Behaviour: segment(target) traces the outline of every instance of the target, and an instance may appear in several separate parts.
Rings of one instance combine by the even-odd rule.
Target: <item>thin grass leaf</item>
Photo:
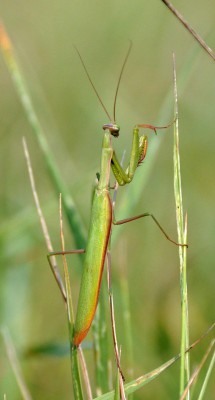
[[[126,396],[131,395],[129,394],[134,393],[141,388],[156,378],[176,361],[179,359],[180,355],[177,355],[170,360],[160,366],[152,371],[144,375],[143,375],[136,379],[124,385],[125,393]],[[114,391],[105,394],[101,396],[95,398],[94,400],[113,400],[114,398]]]
[[[70,281],[68,267],[65,254],[62,255],[63,261],[63,266],[65,283],[66,293],[66,297],[67,301],[66,303],[68,328],[69,334],[70,350],[71,368],[73,380],[73,390],[75,399],[80,400],[84,399],[83,392],[81,382],[79,365],[78,354],[78,349],[73,346],[74,321],[74,317],[72,297]],[[60,226],[61,248],[62,252],[65,252],[65,246],[63,230],[62,207],[61,198],[60,194],[60,205],[59,209],[60,213]]]
[[[215,350],[211,359],[211,361],[208,368],[205,378],[203,382],[203,384],[198,398],[196,399],[199,400],[203,400],[209,380],[210,377],[215,363]],[[214,342],[213,343],[214,345]]]
[[[106,304],[105,300],[107,296],[106,295],[106,286],[103,281],[100,292],[99,301],[97,308],[96,314],[92,325],[93,339],[95,366],[96,391],[97,395],[99,395],[106,392],[110,389],[108,380],[107,378],[109,373],[108,369],[109,355],[108,349],[109,349],[108,337],[107,328],[107,321]]]
[[[212,49],[211,49],[203,39],[190,25],[185,19],[181,13],[167,0],[161,0],[183,25],[189,32],[194,38],[214,61],[215,61],[215,54]]]
[[[84,380],[87,394],[87,398],[88,400],[92,400],[93,399],[92,394],[92,392],[89,377],[85,360],[83,352],[81,346],[78,348],[79,356],[81,357],[79,357],[82,369],[83,375]]]
[[[195,383],[197,379],[199,374],[200,374],[201,370],[203,367],[211,351],[214,346],[215,342],[215,340],[214,340],[210,343],[209,347],[206,352],[201,362],[195,370],[190,378],[190,379],[181,397],[180,396],[180,400],[184,400],[187,395],[188,392],[191,387]]]
[[[62,357],[69,356],[70,354],[70,347],[68,342],[64,343],[60,342],[45,342],[47,343],[43,343],[36,345],[27,347],[24,351],[23,353],[24,357],[45,356],[52,357]],[[87,350],[92,349],[92,345],[88,342],[89,343],[86,342],[82,344],[82,350],[85,349]]]
[[[50,237],[45,219],[41,208],[39,199],[36,188],[33,171],[32,167],[29,153],[28,149],[27,144],[24,138],[23,139],[23,144],[25,157],[26,159],[29,176],[32,191],[36,207],[40,222],[43,234],[46,244],[48,252],[53,252],[53,249]],[[56,258],[53,256],[52,258],[48,258],[49,264],[52,272],[59,288],[63,298],[64,302],[66,302],[66,295],[64,286],[60,275],[56,261]]]
[[[120,400],[120,374],[118,368],[117,370],[116,381],[115,385],[114,396],[114,400]]]
[[[21,368],[16,352],[16,350],[14,346],[9,332],[7,328],[2,328],[1,331],[4,341],[8,357],[9,360],[16,379],[16,381],[20,390],[23,399],[26,400],[32,400],[32,397],[27,387]]]
[[[126,400],[125,390],[122,378],[121,373],[119,369],[120,368],[117,368],[116,383],[115,382],[114,396],[114,400]]]
[[[110,250],[108,250],[106,258],[107,260],[107,279],[108,283],[109,303],[110,309],[111,325],[112,331],[113,343],[116,361],[117,367],[120,372],[121,377],[120,384],[122,379],[122,385],[125,380],[121,367],[120,362],[120,356],[117,339],[116,329],[115,320],[114,309],[114,305],[112,289],[111,269],[111,257]]]
[[[126,257],[127,247],[125,241],[120,240],[119,247],[119,277],[120,297],[122,305],[122,314],[124,329],[125,346],[126,352],[126,356],[128,367],[128,379],[133,379],[133,353],[132,332],[131,319],[130,306],[130,302],[129,285],[128,278],[126,272]],[[132,396],[130,396],[129,399],[132,400]]]
[[[119,367],[117,367],[116,381],[115,383],[114,396],[114,400],[126,400],[124,385],[124,384],[121,371]],[[120,348],[119,361],[117,362],[120,362],[121,353],[121,349]]]
[[[187,250],[186,246],[179,246],[180,279],[181,295],[181,318],[182,322],[181,333],[181,357],[180,380],[180,395],[183,393],[185,385],[185,379],[189,382],[190,374],[190,368],[189,353],[185,353],[185,349],[189,347],[189,330],[188,307],[187,289],[186,256]],[[175,59],[173,54],[174,76],[174,88],[175,110],[174,137],[173,162],[174,162],[174,188],[176,212],[176,217],[178,237],[179,243],[187,244],[187,215],[185,218],[185,224],[184,221],[183,209],[182,190],[180,164],[179,141],[178,112],[178,106],[177,87],[176,74]],[[189,390],[187,394],[187,399],[189,399]]]
[[[84,399],[82,387],[81,383],[79,366],[78,351],[77,347],[73,347],[71,343],[70,345],[71,363],[72,376],[73,380],[72,379],[73,387],[73,391],[75,400],[82,400]]]
[[[136,379],[124,385],[126,395],[130,395],[130,394],[135,392],[156,378],[178,360],[180,359],[181,355],[182,354],[178,354],[157,368],[148,373],[143,375]],[[186,352],[189,352],[203,340],[215,327],[215,323],[209,327],[205,333],[201,336],[186,349]],[[101,396],[95,398],[94,400],[110,400],[114,399],[114,391],[105,394]]]
[[[21,102],[25,111],[28,120],[31,126],[43,154],[45,162],[57,194],[62,193],[62,201],[69,225],[74,236],[75,241],[78,248],[85,248],[86,240],[86,231],[79,213],[75,204],[61,177],[60,172],[52,155],[43,131],[43,129],[39,121],[33,106],[24,77],[19,66],[9,37],[3,25],[0,22],[0,45],[4,58],[6,64]]]
[[[30,347],[27,348],[24,352],[24,357],[44,356],[55,357],[62,357],[69,356],[70,352],[70,347],[68,343],[62,343],[50,342],[52,343],[47,342],[49,343],[44,343]]]
[[[74,390],[75,398],[79,399],[83,398],[80,376],[78,361],[78,357],[73,358],[72,340],[73,342],[73,308],[69,276],[67,264],[65,255],[63,255],[64,275],[66,287],[66,292],[57,267],[56,260],[53,264],[50,260],[50,266],[57,282],[66,305],[68,321],[70,348],[71,363],[72,375],[74,379],[73,386]],[[47,244],[48,251],[52,252],[52,247],[50,238],[45,220],[41,209],[40,204],[35,185],[34,178],[29,155],[26,143],[23,139],[24,150],[27,163],[30,180],[33,194],[41,224],[43,233]],[[62,251],[65,251],[63,231],[62,213],[61,202],[61,196],[60,199],[60,225],[61,239]],[[42,350],[41,347],[39,350],[47,351],[47,346],[44,345]],[[50,347],[48,350],[50,351]]]

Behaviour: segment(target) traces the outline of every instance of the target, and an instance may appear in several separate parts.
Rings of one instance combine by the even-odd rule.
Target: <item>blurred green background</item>
[[[165,124],[173,119],[173,94],[164,107],[163,101],[172,89],[172,51],[176,54],[179,100],[179,120],[184,208],[188,213],[188,280],[191,342],[199,337],[213,321],[214,314],[215,218],[215,148],[214,139],[215,129],[214,106],[215,94],[214,63],[163,5],[161,1],[61,1],[21,0],[17,2],[8,1],[1,4],[1,17],[12,40],[38,115],[60,170],[78,205],[79,211],[88,227],[92,185],[99,167],[102,132],[102,124],[108,121],[87,79],[73,46],[74,43],[82,54],[89,72],[108,110],[112,110],[114,93],[121,66],[130,40],[134,46],[125,71],[117,100],[117,121],[121,127],[121,135],[115,146],[119,153],[130,150],[132,128],[137,123]],[[31,193],[21,140],[25,136],[30,150],[38,191],[56,249],[60,249],[59,232],[58,200],[50,183],[43,159],[1,56],[0,61],[0,197],[1,201],[0,250],[1,263],[0,276],[0,324],[8,326],[15,344],[20,353],[31,345],[52,341],[65,342],[67,338],[67,324],[62,301],[46,261],[46,251]],[[130,224],[122,230],[113,252],[113,281],[119,344],[124,344],[124,332],[121,320],[120,302],[117,297],[120,275],[118,265],[126,247],[126,266],[130,293],[134,352],[134,378],[153,369],[178,352],[180,347],[180,298],[177,248],[166,241],[151,220]],[[153,212],[171,236],[176,238],[173,184],[172,129],[151,137],[145,164],[152,161],[151,174],[133,215],[147,211]],[[34,399],[72,399],[72,386],[70,376],[69,358],[41,358],[22,359],[24,374]],[[215,5],[209,1],[175,1],[174,4],[211,46],[215,50],[215,36],[214,25]],[[178,398],[179,363],[156,381],[137,392],[134,399],[169,399]],[[15,400],[21,398],[1,339],[0,344],[0,396],[7,392],[7,398]],[[75,257],[71,262],[74,296],[77,298],[80,263]],[[209,338],[192,352],[192,368],[199,362],[209,343]],[[159,140],[160,147],[155,159],[150,160],[150,145]],[[74,248],[73,240],[66,229],[66,248]],[[206,398],[211,400],[214,388],[211,380]],[[131,197],[135,181],[127,189],[121,188]],[[115,215],[120,211],[120,192]],[[144,175],[144,164],[136,173]],[[126,360],[126,346],[121,348]]]

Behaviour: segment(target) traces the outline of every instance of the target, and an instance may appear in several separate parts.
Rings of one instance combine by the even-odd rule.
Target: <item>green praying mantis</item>
[[[98,174],[98,181],[94,193],[92,205],[87,245],[85,250],[73,250],[68,253],[85,253],[84,265],[80,288],[75,322],[74,327],[73,344],[76,348],[80,345],[88,333],[96,312],[105,260],[111,233],[112,224],[119,225],[133,221],[147,216],[151,217],[169,241],[180,246],[187,246],[179,244],[170,238],[163,229],[153,214],[147,213],[117,221],[114,217],[112,200],[110,194],[110,172],[112,171],[117,183],[121,186],[128,184],[133,180],[137,168],[143,161],[147,152],[147,136],[139,134],[139,130],[144,128],[153,130],[156,134],[157,129],[164,129],[171,125],[159,127],[148,124],[137,124],[133,130],[133,134],[132,147],[128,166],[125,170],[119,162],[112,145],[112,138],[119,138],[120,127],[115,122],[116,101],[120,83],[125,66],[131,50],[131,43],[123,64],[121,70],[117,85],[114,102],[113,121],[110,116],[97,91],[86,68],[83,60],[77,48],[76,50],[88,78],[110,122],[103,125],[104,134],[102,144],[100,174]],[[50,253],[50,256],[54,254],[60,254],[59,253]]]

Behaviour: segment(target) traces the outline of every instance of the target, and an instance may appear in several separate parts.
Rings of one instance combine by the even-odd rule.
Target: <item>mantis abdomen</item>
[[[96,189],[93,200],[88,240],[85,257],[83,273],[81,281],[80,293],[78,301],[74,332],[74,345],[78,346],[86,336],[93,320],[97,306],[103,270],[104,264],[110,233],[112,221],[112,204],[107,189]]]

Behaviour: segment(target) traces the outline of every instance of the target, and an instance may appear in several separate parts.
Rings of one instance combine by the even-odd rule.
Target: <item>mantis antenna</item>
[[[110,121],[111,123],[112,121],[112,119],[99,94],[91,78],[87,69],[84,61],[77,47],[75,46],[74,46],[79,58],[87,76],[92,87],[102,107]],[[123,73],[124,69],[126,64],[132,47],[132,43],[130,42],[129,48],[126,54],[120,73],[118,80],[114,98],[113,115],[114,124],[115,124],[116,118],[116,104],[119,88]]]
[[[114,100],[114,104],[113,111],[114,122],[116,122],[116,105],[117,97],[121,80],[123,73],[125,67],[132,47],[132,43],[130,40],[130,44],[125,58],[121,69],[117,84]]]

